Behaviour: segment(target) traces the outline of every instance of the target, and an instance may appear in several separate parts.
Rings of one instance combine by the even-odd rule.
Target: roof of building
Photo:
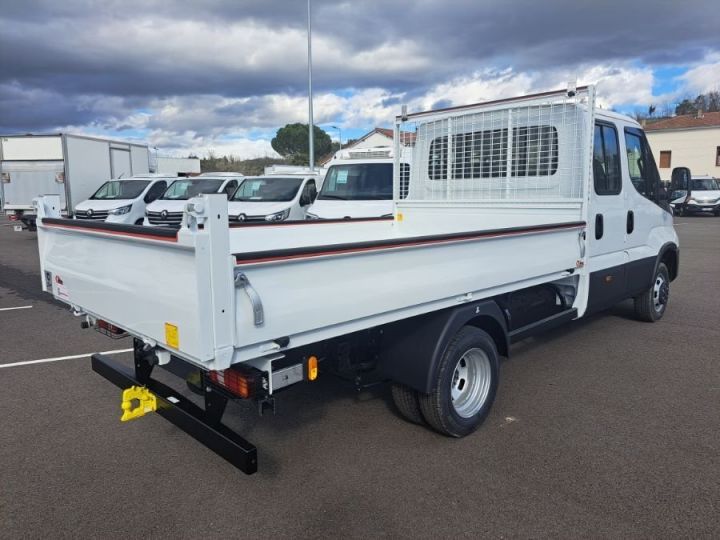
[[[720,127],[720,112],[705,112],[700,114],[695,114],[681,115],[652,122],[648,122],[645,127],[645,131],[673,130],[680,129],[706,128],[711,127]]]

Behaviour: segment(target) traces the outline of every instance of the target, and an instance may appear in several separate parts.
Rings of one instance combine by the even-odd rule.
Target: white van
[[[691,177],[689,192],[686,185],[679,185],[671,186],[671,206],[675,214],[680,215],[685,215],[699,213],[711,213],[716,216],[720,216],[720,184],[718,180],[708,175]]]
[[[184,208],[188,199],[204,194],[224,193],[228,198],[237,188],[244,176],[238,173],[225,173],[221,176],[204,176],[181,178],[174,181],[159,198],[147,207],[145,212],[144,225],[149,226],[165,226],[180,227]]]
[[[75,206],[74,219],[101,221],[116,223],[142,225],[145,213],[146,205],[156,200],[177,177],[148,174],[135,176],[129,178],[110,180],[102,184],[100,188],[88,199]]]
[[[229,200],[228,207],[229,223],[305,220],[306,216],[306,210],[314,201],[317,196],[320,179],[320,174],[299,174],[270,175],[245,178]]]
[[[393,213],[393,166],[394,158],[393,149],[389,147],[376,147],[363,149],[347,149],[338,151],[330,162],[322,187],[316,200],[307,212],[306,219],[345,219],[379,217],[390,217]],[[409,162],[404,155],[401,163],[400,190],[400,198],[403,198],[409,176]]]

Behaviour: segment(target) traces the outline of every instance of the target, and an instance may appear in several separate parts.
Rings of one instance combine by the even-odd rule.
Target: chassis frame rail
[[[147,387],[157,398],[157,413],[242,471],[248,475],[257,472],[257,450],[255,446],[219,422],[225,403],[223,396],[216,393],[210,401],[206,400],[207,407],[220,409],[220,415],[213,411],[203,409],[164,384],[149,377],[149,371],[143,370],[136,359],[136,374],[102,354],[92,354],[91,359],[92,370],[123,390],[135,385]]]

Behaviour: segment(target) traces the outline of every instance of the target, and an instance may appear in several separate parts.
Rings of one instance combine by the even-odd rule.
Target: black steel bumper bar
[[[99,374],[120,388],[125,389],[134,385],[147,387],[157,398],[157,413],[222,457],[246,474],[254,474],[257,470],[257,451],[256,447],[222,424],[210,414],[169,387],[148,377],[143,384],[130,370],[100,354],[94,354],[91,358],[92,370]]]

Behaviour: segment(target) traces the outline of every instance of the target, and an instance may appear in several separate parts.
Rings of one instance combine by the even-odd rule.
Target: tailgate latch
[[[123,411],[121,421],[124,422],[145,416],[144,415],[149,412],[157,411],[157,400],[155,395],[150,392],[147,388],[138,386],[133,386],[123,390],[121,407]]]
[[[262,303],[259,295],[250,283],[248,278],[243,272],[236,268],[234,272],[234,281],[236,288],[244,289],[251,303],[253,311],[254,325],[257,327],[264,325],[264,312]]]

